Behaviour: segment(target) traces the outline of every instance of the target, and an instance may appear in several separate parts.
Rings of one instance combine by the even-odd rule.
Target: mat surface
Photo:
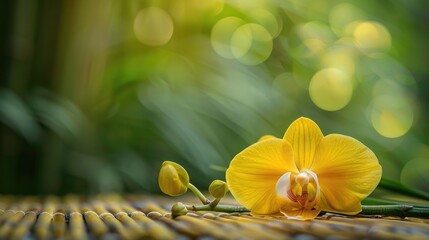
[[[152,196],[133,196],[107,195],[90,198],[84,198],[75,196],[38,198],[34,197],[22,197],[0,196],[0,239],[429,239],[429,221],[421,219],[380,218],[350,217],[329,214],[319,217],[313,221],[304,221],[288,220],[281,216],[257,217],[246,214],[229,214],[213,212],[192,212],[172,220],[169,210],[172,204],[179,200],[188,201],[186,197],[181,199]],[[228,203],[235,203],[231,199]]]

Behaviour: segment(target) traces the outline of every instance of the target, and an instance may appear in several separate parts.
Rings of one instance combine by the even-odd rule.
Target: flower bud
[[[171,214],[172,218],[175,218],[179,216],[186,215],[188,211],[186,207],[183,203],[179,202],[178,202],[174,204],[171,209]]]
[[[162,192],[168,195],[173,196],[178,196],[183,194],[187,192],[188,187],[189,183],[189,175],[183,167],[176,163],[169,161],[164,161],[162,165],[159,173],[158,180],[159,186]]]
[[[209,189],[209,191],[212,196],[216,198],[223,198],[228,191],[228,187],[226,183],[226,182],[219,180],[215,180],[210,184]]]

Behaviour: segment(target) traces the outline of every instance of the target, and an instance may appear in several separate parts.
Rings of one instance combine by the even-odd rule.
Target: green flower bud
[[[212,196],[216,198],[223,198],[228,191],[228,187],[226,183],[226,182],[219,180],[215,180],[210,184],[209,189],[209,191]]]
[[[179,216],[186,215],[188,211],[186,207],[183,203],[179,202],[178,202],[174,204],[171,209],[171,214],[172,218],[175,218]]]
[[[183,167],[176,163],[169,161],[164,161],[162,165],[159,173],[158,180],[159,186],[162,192],[168,195],[173,196],[178,196],[183,194],[187,192],[188,187],[189,183],[189,175]]]

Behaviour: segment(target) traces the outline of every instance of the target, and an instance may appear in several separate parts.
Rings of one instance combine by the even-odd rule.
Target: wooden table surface
[[[0,239],[303,239],[429,239],[429,220],[412,218],[403,219],[388,217],[349,217],[331,214],[327,214],[312,221],[306,221],[288,220],[281,216],[264,217],[247,214],[230,214],[214,212],[190,212],[173,220],[169,210],[174,202],[180,201],[191,204],[196,204],[195,200],[188,196],[181,198],[141,195],[125,195],[111,194],[91,197],[68,196],[62,197],[29,197],[0,196]],[[234,200],[230,199],[223,202],[234,204]]]

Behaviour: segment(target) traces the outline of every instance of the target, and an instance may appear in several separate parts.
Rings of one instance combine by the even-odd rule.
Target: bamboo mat
[[[0,196],[0,239],[298,239],[302,240],[321,239],[429,239],[429,220],[418,219],[346,217],[339,215],[327,214],[312,221],[304,221],[288,220],[281,216],[261,217],[252,216],[248,214],[230,214],[214,212],[192,212],[172,220],[169,210],[172,204],[180,200],[190,204],[198,204],[193,200],[189,201],[189,196],[182,198],[173,198],[157,196],[125,195],[104,195],[90,198],[74,196],[68,196],[61,198],[52,196],[44,198],[34,197],[24,197]],[[230,198],[222,203],[235,203]]]

